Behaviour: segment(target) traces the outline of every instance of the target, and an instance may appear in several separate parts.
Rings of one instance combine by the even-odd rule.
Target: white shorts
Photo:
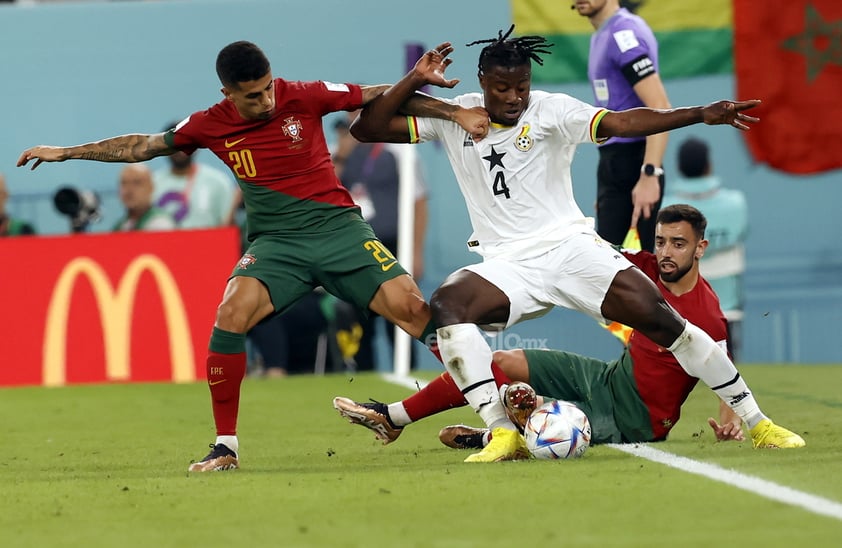
[[[594,232],[572,234],[557,247],[537,257],[521,260],[493,258],[463,268],[479,275],[500,289],[510,300],[510,314],[505,327],[509,327],[522,321],[543,316],[557,306],[582,312],[601,322],[605,320],[601,312],[601,307],[608,289],[617,273],[632,267],[632,263]]]

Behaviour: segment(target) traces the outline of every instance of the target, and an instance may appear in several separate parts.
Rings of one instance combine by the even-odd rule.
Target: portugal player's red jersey
[[[356,207],[348,192],[335,175],[322,126],[322,116],[340,110],[354,110],[362,106],[361,87],[351,84],[335,84],[327,82],[295,82],[274,79],[275,111],[268,120],[244,120],[230,100],[223,100],[205,111],[193,113],[167,135],[168,143],[175,148],[191,153],[198,148],[208,148],[227,165],[237,178],[244,195],[250,239],[262,233],[290,234],[323,231],[350,208]]]
[[[655,439],[663,439],[680,417],[680,408],[696,384],[698,379],[687,374],[670,352],[639,333],[633,332],[629,344],[629,351],[632,358],[634,376],[640,396],[648,409]],[[643,251],[635,254],[625,253],[626,257],[654,281],[669,304],[683,317],[704,331],[724,349],[727,336],[727,321],[721,311],[718,298],[706,280],[701,277],[692,291],[678,297],[667,289],[659,279],[656,255]]]

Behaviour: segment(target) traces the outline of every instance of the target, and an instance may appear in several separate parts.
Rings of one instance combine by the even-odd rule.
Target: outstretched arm
[[[597,129],[597,138],[646,136],[699,123],[711,125],[730,125],[738,129],[749,130],[748,123],[756,123],[760,119],[745,114],[742,112],[760,104],[760,100],[750,100],[748,101],[720,101],[704,106],[687,107],[662,110],[639,108],[607,113],[601,120]]]
[[[429,84],[452,89],[459,81],[455,79],[449,80],[445,78],[444,71],[451,62],[447,57],[453,50],[451,43],[443,43],[423,55],[410,72],[405,75],[399,82],[374,97],[368,102],[360,115],[351,126],[351,133],[360,141],[409,142],[410,136],[406,118],[398,114],[446,119],[457,122],[477,139],[487,134],[488,118],[487,113],[481,108],[468,109],[429,96],[416,91],[423,86]]]
[[[25,150],[18,159],[17,166],[21,167],[25,165],[31,160],[36,160],[31,169],[35,169],[43,162],[62,162],[69,159],[79,159],[106,162],[142,162],[158,156],[174,154],[175,150],[165,143],[164,133],[150,135],[136,134],[123,135],[81,145],[66,147],[61,147],[41,145]]]
[[[477,139],[484,137],[487,132],[488,122],[488,115],[486,110],[480,107],[475,107],[468,109],[423,93],[416,90],[412,95],[399,106],[397,113],[390,118],[386,126],[379,126],[365,130],[367,137],[357,139],[363,141],[396,142],[409,142],[410,137],[406,116],[414,116],[444,119],[456,122]],[[362,86],[363,94],[363,104],[368,105],[393,86],[387,85]]]

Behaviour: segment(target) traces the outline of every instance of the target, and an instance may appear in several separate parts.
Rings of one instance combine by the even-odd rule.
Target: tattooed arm
[[[166,144],[163,133],[149,135],[137,134],[123,135],[81,145],[66,147],[58,147],[41,145],[25,150],[18,159],[17,166],[21,167],[34,159],[33,170],[43,162],[60,162],[70,159],[79,159],[106,162],[124,162],[128,163],[145,161],[158,156],[173,154],[176,150]]]

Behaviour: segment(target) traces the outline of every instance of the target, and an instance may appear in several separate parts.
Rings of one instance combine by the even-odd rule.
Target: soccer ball
[[[538,459],[564,459],[580,457],[586,450],[590,443],[591,429],[588,419],[584,412],[570,402],[557,400],[546,403],[538,408],[529,416],[524,429],[526,444],[532,455]]]

